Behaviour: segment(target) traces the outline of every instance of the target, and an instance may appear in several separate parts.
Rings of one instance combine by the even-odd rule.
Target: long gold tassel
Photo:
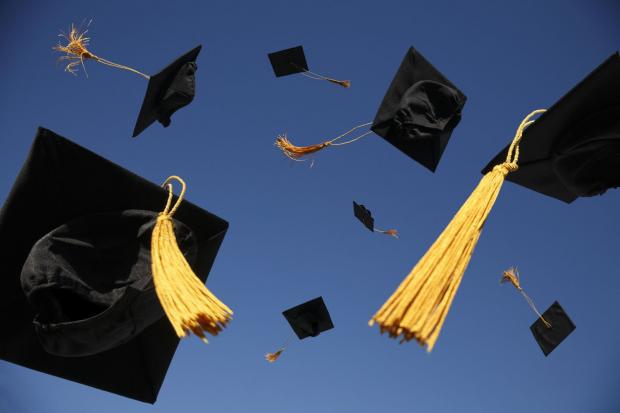
[[[75,74],[79,65],[81,65],[86,73],[84,62],[85,59],[92,59],[99,63],[112,67],[132,72],[150,80],[149,76],[130,67],[109,61],[94,54],[87,49],[89,44],[90,38],[85,36],[88,30],[80,31],[72,24],[69,35],[61,34],[60,36],[65,38],[69,43],[63,46],[60,43],[52,48],[55,50],[66,54],[60,57],[60,60],[68,60],[65,71]]]
[[[551,323],[547,322],[538,310],[535,305],[532,299],[527,295],[523,289],[520,284],[519,274],[516,267],[512,267],[505,271],[504,271],[501,279],[500,284],[507,282],[511,283],[522,295],[528,303],[531,308],[538,316],[543,323],[547,328],[551,328]]]
[[[297,146],[291,143],[285,135],[280,135],[276,138],[275,145],[289,158],[296,161],[301,161],[304,156],[317,152],[329,146],[343,146],[354,142],[373,132],[372,131],[368,131],[357,137],[345,142],[335,143],[335,142],[348,135],[354,131],[362,127],[371,125],[373,123],[365,123],[354,127],[348,131],[337,137],[319,144],[307,146]]]
[[[225,327],[230,320],[233,312],[207,289],[203,282],[196,276],[183,255],[178,246],[174,231],[172,217],[182,202],[186,189],[186,183],[177,176],[171,176],[162,184],[169,190],[168,199],[164,211],[160,213],[152,233],[151,244],[152,270],[154,283],[157,295],[164,311],[179,338],[184,338],[190,331],[207,343],[204,331],[215,336]],[[181,183],[182,189],[176,204],[171,208],[173,194],[172,179]]]
[[[531,113],[521,122],[510,147],[505,162],[496,166],[484,176],[478,185],[435,242],[416,265],[394,293],[371,319],[368,325],[379,324],[381,333],[386,332],[393,338],[401,338],[401,343],[414,339],[421,345],[426,347],[428,352],[432,351],[437,339],[487,218],[495,202],[507,174],[518,169],[519,143],[525,128],[534,122],[531,118],[546,110],[536,110]]]

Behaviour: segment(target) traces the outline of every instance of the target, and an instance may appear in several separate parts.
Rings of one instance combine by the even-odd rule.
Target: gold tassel
[[[164,311],[179,338],[185,337],[190,331],[207,343],[204,332],[216,336],[227,324],[231,320],[233,312],[207,289],[203,282],[196,276],[179,249],[174,231],[172,217],[182,202],[186,189],[186,183],[177,176],[171,176],[162,184],[169,190],[168,199],[164,211],[160,213],[152,233],[151,244],[152,270],[154,283],[157,295]],[[182,189],[176,204],[171,208],[173,194],[172,179],[181,183]]]
[[[282,348],[273,353],[268,353],[265,355],[265,359],[269,362],[272,363],[276,361],[280,356],[284,350],[284,348]]]
[[[544,319],[544,318],[541,314],[537,309],[535,305],[529,296],[525,292],[521,286],[518,271],[516,267],[512,267],[507,270],[503,272],[503,275],[500,281],[500,285],[506,282],[510,282],[522,295],[526,300],[530,306],[532,310],[536,313],[543,323],[547,328],[551,328],[552,325]]]
[[[73,23],[69,35],[62,33],[58,36],[65,38],[68,42],[65,46],[59,44],[53,47],[53,50],[66,54],[58,59],[61,60],[69,60],[64,70],[75,75],[80,64],[85,72],[84,59],[92,59],[99,63],[116,68],[129,71],[140,75],[148,80],[149,76],[130,67],[119,64],[109,61],[94,54],[87,49],[91,38],[85,36],[88,30],[79,31]]]
[[[343,146],[354,142],[371,133],[373,131],[368,131],[357,137],[345,142],[335,143],[335,142],[362,127],[371,125],[372,122],[356,126],[339,136],[335,138],[316,145],[304,146],[296,146],[289,141],[286,135],[280,135],[276,138],[275,145],[289,158],[296,161],[302,161],[302,157],[319,151],[329,146]]]
[[[397,239],[399,238],[398,233],[399,232],[395,229],[382,230],[375,228],[374,231],[380,233],[391,236]]]
[[[428,352],[432,351],[482,230],[507,174],[518,169],[519,143],[525,128],[534,122],[531,118],[546,110],[536,110],[529,114],[522,122],[517,130],[504,163],[497,165],[483,177],[481,181],[432,246],[416,265],[394,293],[371,319],[369,325],[378,323],[381,333],[387,332],[391,338],[401,338],[401,343],[414,339],[421,345],[426,347]]]

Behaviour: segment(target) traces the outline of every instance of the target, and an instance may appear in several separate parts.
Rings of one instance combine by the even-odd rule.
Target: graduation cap
[[[559,303],[556,301],[531,325],[530,329],[545,356],[547,356],[560,344],[569,336],[576,327]]]
[[[212,314],[192,314],[197,298],[178,290],[189,286],[209,295],[204,285],[228,226],[226,221],[183,199],[184,190],[173,205],[172,185],[166,182],[167,190],[146,180],[46,129],[39,128],[31,150],[0,213],[0,258],[3,264],[0,280],[0,358],[19,365],[141,401],[154,403],[179,341],[179,330],[184,336],[189,329],[201,336],[203,329],[216,334],[228,319],[219,309]],[[206,324],[191,324],[185,319],[179,327],[178,318],[193,317]],[[215,298],[198,304],[218,304]]]
[[[85,36],[88,30],[77,29],[73,24],[69,34],[60,34],[69,43],[65,45],[59,44],[53,49],[65,54],[59,59],[68,61],[64,69],[74,75],[80,66],[84,67],[84,60],[92,60],[108,66],[136,73],[149,81],[144,99],[132,136],[135,137],[157,120],[166,128],[171,124],[171,117],[176,111],[192,102],[195,94],[195,73],[197,69],[196,60],[201,49],[200,45],[181,56],[155,75],[149,76],[133,68],[110,61],[94,54],[88,49],[90,38]]]
[[[433,66],[414,48],[409,48],[399,68],[390,85],[373,121],[359,125],[339,136],[317,145],[305,146],[297,146],[292,144],[286,135],[279,135],[276,140],[276,144],[289,158],[296,160],[330,146],[340,146],[352,143],[372,132],[383,138],[410,157],[434,172],[453,131],[461,119],[461,113],[467,98],[462,92]],[[345,142],[339,141],[358,129],[370,125],[370,131]]]
[[[462,111],[467,99],[461,91],[443,75],[418,51],[411,47],[407,52],[389,87],[376,115],[371,128],[373,131],[410,157],[434,172],[454,129],[460,121]]]
[[[620,186],[620,56],[617,51],[607,59],[550,108],[530,127],[526,130],[521,140],[520,147],[519,169],[508,175],[508,180],[538,192],[569,203],[580,197],[585,197],[604,194],[607,189]],[[486,173],[502,159],[506,157],[508,146],[496,156],[481,172]]]
[[[295,74],[301,74],[311,79],[327,81],[331,83],[337,84],[345,88],[350,88],[350,80],[339,80],[328,77],[312,72],[308,68],[308,66],[302,45],[282,50],[275,52],[269,53],[268,56],[276,77],[280,77]]]
[[[330,315],[324,302],[322,296],[286,310],[282,313],[291,326],[295,335],[301,340],[310,337],[316,337],[323,332],[334,328]],[[287,346],[288,342],[274,353],[268,353],[265,357],[270,362],[276,361]]]
[[[374,219],[371,212],[362,204],[358,204],[353,200],[353,206],[354,216],[364,224],[364,226],[372,232],[376,232],[392,236],[398,238],[397,230],[394,229],[382,230],[374,227]]]

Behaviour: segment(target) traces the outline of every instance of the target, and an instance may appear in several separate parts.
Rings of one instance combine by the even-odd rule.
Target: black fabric
[[[24,265],[35,243],[55,229],[75,219],[93,214],[116,213],[133,209],[156,212],[163,210],[168,195],[165,189],[148,181],[46,129],[39,128],[32,148],[0,213],[0,298],[0,359],[49,374],[149,403],[155,401],[179,341],[167,319],[162,317],[126,343],[105,351],[84,357],[61,357],[47,352],[41,344],[33,325],[36,310],[30,305],[22,289],[20,278]],[[201,280],[206,280],[228,227],[228,222],[184,200],[174,217],[191,229],[198,250],[192,268]],[[161,176],[162,182],[168,174]]]
[[[284,311],[283,314],[291,326],[291,327],[300,340],[309,337],[315,337],[323,332],[334,328],[330,315],[324,302],[321,296],[302,304]]]
[[[613,54],[544,113],[524,131],[520,145],[519,169],[507,175],[506,179],[545,195],[570,203],[577,198],[602,194],[608,189],[620,186],[620,56],[617,52]],[[508,149],[507,145],[481,172],[486,173],[498,164],[504,162]]]
[[[38,337],[45,350],[52,354],[68,357],[79,357],[94,354],[111,349],[129,341],[164,315],[155,292],[152,280],[150,252],[152,230],[156,222],[157,212],[129,210],[116,213],[94,214],[78,218],[62,225],[41,238],[32,248],[21,272],[21,282],[24,293],[36,315],[33,322]],[[174,219],[175,234],[180,248],[190,265],[194,263],[197,246],[191,230]]]
[[[530,328],[535,339],[539,345],[545,356],[547,356],[562,342],[569,336],[576,327],[559,303],[556,300],[542,315],[545,320],[552,325],[548,328],[539,317]]]
[[[371,129],[403,152],[429,169],[435,171],[454,129],[460,121],[461,113],[467,99],[465,95],[434,67],[416,49],[410,48],[406,54],[377,112]]]
[[[183,65],[175,77],[172,83],[164,95],[157,109],[157,119],[164,127],[168,127],[171,122],[170,116],[179,109],[189,104],[194,99],[195,93],[195,74],[197,67],[196,62],[188,62]]]
[[[370,211],[362,204],[357,204],[354,200],[353,202],[354,216],[360,220],[364,224],[366,228],[373,232],[374,232],[374,219]]]
[[[196,60],[202,46],[198,46],[177,59],[161,71],[150,77],[144,100],[133,131],[133,137],[137,136],[150,125],[157,120],[166,128],[172,123],[170,118],[176,111],[192,102],[195,95],[195,73],[197,69]]]
[[[303,72],[309,70],[306,60],[303,48],[302,46],[295,47],[267,54],[276,77],[280,77]]]

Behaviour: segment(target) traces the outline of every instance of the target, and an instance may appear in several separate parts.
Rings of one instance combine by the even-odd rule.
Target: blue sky
[[[620,46],[620,6],[614,0],[552,1],[322,1],[301,2],[73,1],[56,2],[4,0],[0,6],[0,43],[3,89],[0,95],[0,202],[4,201],[25,158],[37,126],[44,126],[157,183],[174,173],[189,181],[188,199],[229,221],[231,226],[209,277],[209,288],[236,311],[230,329],[206,346],[194,338],[182,341],[154,407],[0,361],[0,411],[20,413],[123,412],[173,412],[177,411],[298,413],[403,411],[412,412],[615,412],[620,408],[620,327],[617,304],[620,287],[618,246],[620,190],[566,204],[507,182],[491,214],[432,355],[412,343],[399,345],[366,324],[438,235],[480,179],[480,170],[511,138],[520,120],[533,109],[548,107]],[[276,135],[283,132],[300,145],[322,142],[360,123],[371,121],[399,63],[409,46],[414,46],[469,97],[461,120],[434,175],[373,134],[355,144],[319,153],[313,166],[291,163],[272,145]],[[147,82],[138,76],[87,62],[88,77],[64,73],[52,49],[59,31],[90,17],[91,51],[106,58],[152,74],[197,44],[204,44],[198,60],[197,97],[191,105],[175,114],[170,128],[153,125],[135,140],[130,137]],[[528,330],[535,317],[525,302],[511,287],[498,285],[502,270],[518,264],[525,289],[542,310],[558,299],[577,325],[576,331],[546,359]],[[335,328],[317,338],[294,343],[274,365],[264,362],[263,353],[277,349],[290,331],[280,311],[322,294],[331,312]],[[275,79],[266,53],[303,44],[312,70],[353,81],[350,90],[296,76]],[[353,199],[370,207],[379,227],[398,227],[400,240],[368,232],[351,214]]]

